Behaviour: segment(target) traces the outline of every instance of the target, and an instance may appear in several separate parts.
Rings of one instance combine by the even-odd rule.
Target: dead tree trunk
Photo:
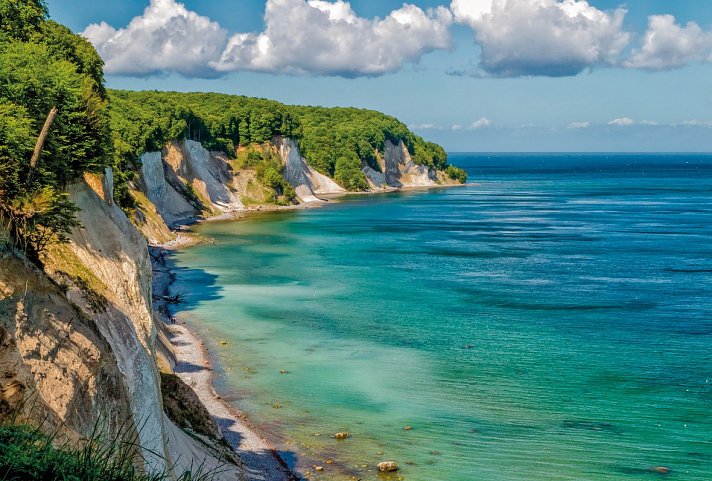
[[[36,143],[30,163],[30,167],[27,179],[27,186],[31,183],[33,173],[38,162],[40,154],[43,149],[45,142],[52,124],[57,114],[57,107],[52,107],[47,117]]]

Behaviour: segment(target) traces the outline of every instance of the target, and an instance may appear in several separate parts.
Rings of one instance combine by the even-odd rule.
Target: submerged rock
[[[669,474],[671,471],[671,469],[667,467],[663,466],[655,466],[650,468],[650,471],[660,474]]]
[[[393,472],[398,470],[399,469],[395,461],[385,461],[378,463],[377,467],[378,467],[379,471],[384,472]]]

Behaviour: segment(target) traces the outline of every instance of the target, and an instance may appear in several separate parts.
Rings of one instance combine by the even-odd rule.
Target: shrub
[[[360,191],[367,190],[369,186],[364,173],[361,169],[361,161],[355,158],[339,157],[336,162],[334,174],[334,179],[345,188],[350,191]]]
[[[445,171],[448,176],[452,179],[464,184],[467,180],[467,173],[461,168],[456,167],[452,165],[448,165]]]

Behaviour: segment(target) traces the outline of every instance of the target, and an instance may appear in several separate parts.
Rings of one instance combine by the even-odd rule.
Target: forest
[[[452,178],[465,181],[464,171],[448,165],[447,155],[441,146],[425,140],[411,132],[407,126],[393,117],[371,110],[351,108],[330,108],[307,106],[290,106],[271,100],[216,93],[184,93],[174,92],[109,90],[113,145],[117,164],[123,171],[135,169],[140,156],[144,151],[159,150],[169,139],[184,138],[201,142],[208,149],[221,151],[234,158],[237,147],[265,143],[275,136],[291,137],[299,143],[300,151],[310,165],[320,172],[333,178],[348,190],[365,190],[368,186],[361,168],[363,161],[378,171],[377,152],[382,151],[386,139],[396,143],[402,140],[407,147],[415,163],[447,171]]]

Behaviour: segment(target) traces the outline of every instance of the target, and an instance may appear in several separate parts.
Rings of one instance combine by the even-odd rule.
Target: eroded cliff
[[[142,452],[138,454],[149,471],[178,474],[185,469],[222,467],[220,479],[238,480],[244,477],[239,461],[230,460],[226,466],[217,441],[181,429],[164,413],[160,380],[156,361],[158,321],[153,313],[151,288],[152,270],[146,239],[114,203],[112,175],[108,170],[103,176],[86,174],[84,178],[66,187],[70,197],[80,210],[76,213],[81,226],[74,229],[67,244],[54,245],[43,259],[44,270],[35,266],[9,245],[6,236],[0,236],[0,370],[0,415],[42,426],[45,431],[61,433],[74,441],[81,441],[98,426],[111,437],[121,432],[128,439],[135,439]]]
[[[147,152],[141,156],[140,189],[134,191],[143,212],[138,219],[142,232],[151,242],[159,243],[165,240],[167,227],[174,228],[201,218],[241,211],[270,203],[269,187],[261,184],[253,170],[234,168],[230,159],[222,153],[208,151],[199,143],[188,139],[169,142],[161,152]],[[402,140],[396,144],[386,139],[382,151],[376,151],[379,171],[362,161],[362,170],[372,191],[440,185],[454,185],[459,183],[435,168],[416,164]],[[333,179],[315,170],[301,154],[298,145],[293,139],[277,136],[264,145],[254,146],[255,150],[262,153],[275,153],[281,161],[281,175],[293,187],[299,202],[306,204],[323,202],[322,197],[342,194],[348,192]]]

